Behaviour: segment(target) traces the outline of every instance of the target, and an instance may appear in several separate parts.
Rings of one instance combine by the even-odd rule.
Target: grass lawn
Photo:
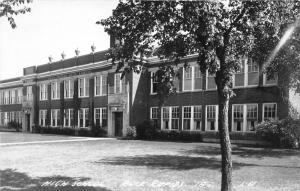
[[[91,139],[72,137],[1,132],[0,137],[0,190],[60,190],[91,191],[102,190],[106,191],[123,190],[128,191],[155,190],[185,190],[220,190],[220,181],[221,177],[220,166],[220,148],[218,144],[165,142],[129,140],[103,139]],[[293,191],[300,190],[300,150],[295,150],[260,148],[249,148],[233,145],[233,181],[234,189],[239,191],[266,190],[289,190]],[[36,140],[49,142],[27,144],[13,144],[17,142],[31,142]],[[75,141],[62,142],[63,139]],[[50,142],[51,139],[58,142]]]

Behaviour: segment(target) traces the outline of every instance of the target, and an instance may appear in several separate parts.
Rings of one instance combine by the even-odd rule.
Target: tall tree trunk
[[[229,99],[230,101],[231,92],[228,83],[230,82],[226,82],[226,76],[220,72],[217,72],[216,81],[218,89],[218,93],[219,111],[218,115],[219,117],[218,121],[218,125],[220,136],[221,151],[222,159],[222,174],[221,191],[231,191],[232,189],[232,167],[231,150],[231,146],[229,134],[228,121]]]

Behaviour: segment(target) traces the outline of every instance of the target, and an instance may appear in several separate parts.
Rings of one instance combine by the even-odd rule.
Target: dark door
[[[121,112],[115,112],[115,136],[120,137],[122,136],[123,120],[123,113]]]
[[[28,132],[30,132],[30,114],[26,114],[26,127]]]

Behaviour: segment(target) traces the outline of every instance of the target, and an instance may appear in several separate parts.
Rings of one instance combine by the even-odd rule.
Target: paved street
[[[0,132],[0,169],[1,185],[0,190],[86,190],[90,191],[103,190],[126,190],[130,191],[151,190],[219,190],[220,184],[220,157],[218,144],[198,143],[183,143],[129,140],[120,140],[109,138],[94,138],[31,134]],[[234,171],[233,178],[235,190],[300,190],[300,151],[262,148],[252,148],[233,146]]]

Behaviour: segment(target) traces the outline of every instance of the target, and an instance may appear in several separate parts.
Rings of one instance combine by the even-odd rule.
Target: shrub
[[[263,122],[257,126],[257,129],[256,134],[259,136],[263,137],[265,140],[270,141],[273,146],[287,147],[290,148],[299,148],[300,127],[300,120],[296,120],[291,118],[287,118],[279,121],[269,121]]]
[[[78,136],[92,136],[92,132],[88,129],[84,128],[80,128],[78,131]]]
[[[157,131],[155,137],[155,138],[161,140],[176,141],[180,141],[197,142],[201,142],[202,140],[202,136],[201,132],[191,131],[167,131],[163,130],[161,131]]]
[[[75,133],[75,129],[66,127],[62,128],[58,130],[59,132],[59,134],[66,135],[74,135]]]
[[[144,121],[144,122],[136,126],[136,135],[137,139],[153,139],[155,135],[156,131],[156,130],[153,124],[149,121]]]
[[[37,125],[33,126],[33,130],[32,128],[33,132],[34,133],[41,133],[41,126]]]
[[[126,133],[126,138],[131,139],[135,139],[137,136],[136,128],[131,126],[129,126],[128,128],[127,126]]]
[[[11,121],[9,122],[8,123],[8,128],[12,128],[16,130],[18,133],[22,127],[21,128],[21,124],[15,121]]]
[[[107,136],[107,132],[106,129],[103,128],[99,126],[93,125],[91,128],[91,135],[95,137],[103,137]]]

